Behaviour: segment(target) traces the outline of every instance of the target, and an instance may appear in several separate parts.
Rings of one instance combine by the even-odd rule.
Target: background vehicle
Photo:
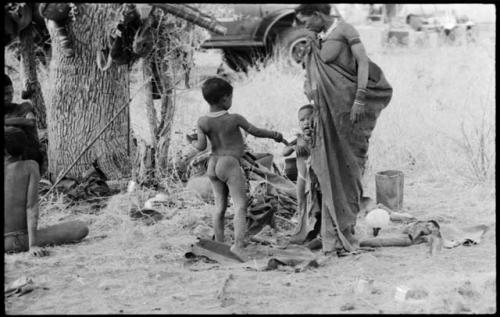
[[[257,60],[262,60],[278,52],[283,52],[290,61],[295,63],[300,60],[306,37],[310,32],[303,27],[294,24],[295,19],[294,8],[299,4],[227,4],[228,9],[234,12],[233,17],[228,19],[217,19],[220,23],[227,27],[227,34],[221,35],[211,33],[211,37],[202,44],[200,48],[209,49],[221,49],[226,62],[231,69],[244,71]],[[339,10],[332,4],[332,15],[340,16]]]

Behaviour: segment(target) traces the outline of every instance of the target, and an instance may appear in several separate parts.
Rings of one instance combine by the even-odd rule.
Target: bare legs
[[[246,179],[243,171],[236,158],[229,156],[220,156],[218,157],[212,157],[209,163],[208,170],[208,174],[212,183],[216,205],[216,210],[213,216],[213,220],[214,232],[216,241],[220,242],[224,242],[224,217],[227,206],[228,193],[230,194],[235,205],[234,228],[234,243],[230,250],[240,256],[243,254],[244,243],[244,239],[246,232],[246,218],[248,198],[246,193],[247,189]]]

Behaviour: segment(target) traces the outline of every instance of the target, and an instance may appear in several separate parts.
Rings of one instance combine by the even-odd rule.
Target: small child
[[[256,127],[250,123],[242,116],[238,114],[231,114],[227,111],[232,105],[233,88],[225,79],[214,77],[205,81],[202,87],[202,93],[204,98],[210,106],[210,112],[199,118],[197,126],[197,138],[195,142],[193,137],[187,137],[198,150],[203,151],[207,146],[207,136],[211,144],[211,155],[208,162],[207,175],[211,182],[216,204],[216,212],[213,217],[215,240],[222,243],[224,239],[224,215],[227,208],[228,192],[232,197],[236,207],[234,221],[234,228],[235,236],[231,251],[243,258],[244,239],[246,231],[246,217],[248,201],[246,177],[240,164],[240,160],[244,154],[245,144],[240,128],[256,137],[273,139],[277,142],[284,142],[282,134],[278,132],[261,129]]]
[[[79,241],[88,234],[88,228],[85,223],[78,221],[67,222],[44,228],[38,229],[39,208],[38,195],[38,187],[40,179],[38,164],[32,160],[23,160],[22,156],[27,145],[27,136],[21,129],[13,127],[5,127],[4,138],[5,142],[4,153],[4,253],[29,251],[35,256],[42,256],[47,255],[46,250],[40,248],[49,245],[57,245]]]
[[[318,235],[320,227],[320,203],[321,197],[316,177],[310,168],[310,147],[313,134],[313,120],[314,106],[309,103],[299,108],[298,113],[299,127],[302,131],[282,152],[283,156],[288,156],[295,150],[297,155],[296,162],[298,175],[297,180],[297,197],[298,205],[299,225],[294,235],[291,240],[292,243],[302,243],[306,241],[314,239]],[[310,194],[310,199],[306,199],[308,191]]]

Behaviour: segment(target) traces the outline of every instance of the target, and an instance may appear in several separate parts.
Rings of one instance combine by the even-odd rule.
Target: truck
[[[229,67],[236,71],[247,71],[249,66],[255,65],[256,61],[262,61],[276,54],[283,54],[289,63],[296,64],[300,63],[307,38],[312,33],[303,26],[297,24],[294,10],[299,4],[225,4],[227,10],[233,11],[232,17],[223,19],[217,19],[227,30],[226,34],[222,35],[211,32],[209,38],[201,44],[201,49],[221,49],[224,60]],[[341,17],[337,7],[332,4],[331,15]]]

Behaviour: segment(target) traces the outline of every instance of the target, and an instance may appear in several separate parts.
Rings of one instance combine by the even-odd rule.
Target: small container
[[[398,211],[402,209],[403,205],[403,198],[404,176],[402,171],[394,170],[387,170],[376,173],[375,177],[376,193],[376,198],[377,204],[381,203],[393,211]]]
[[[397,289],[396,290],[394,298],[398,301],[405,301],[406,299],[407,294],[409,290],[409,288],[405,286],[399,286],[395,288]]]
[[[356,284],[355,289],[355,293],[359,295],[362,294],[369,292],[373,283],[373,280],[359,279]]]
[[[297,180],[298,174],[296,162],[296,157],[292,157],[290,158],[286,158],[285,161],[285,167],[284,172],[287,178],[291,179],[290,180],[295,182]]]

